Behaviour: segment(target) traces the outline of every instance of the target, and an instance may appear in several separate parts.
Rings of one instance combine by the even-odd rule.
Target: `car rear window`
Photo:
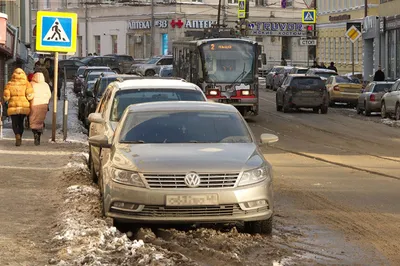
[[[337,73],[329,72],[317,72],[314,74],[324,78],[328,78],[332,76],[336,76],[338,75]]]
[[[309,70],[307,69],[298,69],[297,74],[307,74],[305,73]]]
[[[201,92],[193,90],[162,89],[136,89],[132,90],[128,90],[118,91],[115,96],[113,102],[111,112],[110,121],[119,121],[123,112],[128,106],[132,104],[136,104],[148,102],[167,101],[206,101],[203,94]]]
[[[336,82],[339,83],[353,83],[360,84],[360,83],[359,79],[355,78],[351,78],[344,76],[339,76],[337,77],[336,78]]]
[[[119,56],[120,59],[124,61],[128,61],[133,62],[134,60],[132,56]]]
[[[384,91],[389,89],[393,84],[394,83],[389,83],[387,84],[376,84],[373,89],[373,92],[384,92]]]
[[[302,88],[311,86],[316,87],[314,86],[320,87],[324,87],[325,85],[323,81],[319,78],[293,78],[291,83],[291,87],[292,86],[296,88]]]

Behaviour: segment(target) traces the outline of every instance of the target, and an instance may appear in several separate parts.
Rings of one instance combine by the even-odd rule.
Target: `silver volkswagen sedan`
[[[101,169],[99,175],[99,184],[102,195],[103,211],[105,215],[114,218],[114,222],[153,223],[163,224],[168,223],[225,223],[244,222],[246,231],[250,233],[270,234],[272,230],[273,204],[272,171],[271,165],[265,160],[257,142],[246,122],[234,106],[224,104],[207,102],[155,102],[131,105],[125,109],[112,141],[105,136],[98,135],[89,138],[89,144],[102,148]],[[278,137],[270,134],[261,134],[261,144],[268,144],[278,141]]]

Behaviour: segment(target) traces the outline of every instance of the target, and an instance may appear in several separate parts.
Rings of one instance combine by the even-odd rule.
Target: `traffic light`
[[[241,36],[242,22],[242,20],[236,20],[235,23],[236,24],[235,27],[235,35],[237,36]]]
[[[309,38],[313,38],[315,35],[315,26],[313,25],[307,25],[306,28],[306,37]]]

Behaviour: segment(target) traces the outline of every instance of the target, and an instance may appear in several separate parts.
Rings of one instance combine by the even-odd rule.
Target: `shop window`
[[[50,0],[43,0],[43,9],[50,9]]]
[[[38,10],[39,0],[32,0],[32,10]]]
[[[285,59],[291,59],[292,57],[292,44],[291,46],[292,37],[282,37],[282,43],[281,52],[282,50],[281,57],[283,57]]]
[[[118,45],[117,41],[118,39],[117,35],[111,35],[111,40],[112,54],[118,54]]]
[[[204,1],[200,0],[192,0],[192,2],[196,2],[201,3]]]
[[[94,52],[98,55],[100,55],[101,47],[100,40],[101,40],[99,35],[95,35],[94,38],[94,42],[95,50]]]
[[[238,4],[238,0],[228,0],[228,4]]]

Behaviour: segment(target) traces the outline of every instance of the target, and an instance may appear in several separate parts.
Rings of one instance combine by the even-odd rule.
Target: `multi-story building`
[[[149,0],[89,1],[85,2],[76,0],[50,1],[34,0],[33,10],[39,10],[48,9],[78,13],[79,24],[78,35],[77,55],[85,56],[89,53],[95,53],[99,55],[114,53],[131,55],[135,58],[146,58],[152,55],[167,54],[171,53],[171,42],[178,39],[185,37],[185,32],[195,30],[203,30],[209,28],[217,21],[218,5],[218,0],[154,0],[154,7]],[[263,44],[269,64],[279,64],[283,56],[289,64],[306,64],[308,48],[300,45],[299,39],[306,34],[305,30],[301,21],[301,10],[307,7],[302,1],[286,0],[251,0],[250,5],[250,12],[249,19],[255,26],[252,38]],[[237,8],[238,0],[222,0],[222,5],[220,19],[220,24],[225,24],[233,28],[237,19]],[[36,17],[33,13],[34,25]],[[151,24],[154,15],[154,25]]]
[[[351,42],[345,35],[347,22],[362,22],[365,16],[365,0],[317,0],[317,34],[318,38],[317,51],[317,57],[319,62],[324,62],[327,66],[330,62],[334,62],[340,74],[343,74],[352,72],[352,54],[354,51],[354,58],[355,72],[363,72],[363,38],[359,38],[353,46]],[[367,10],[369,16],[377,16],[378,12],[379,0],[368,0]]]
[[[12,72],[17,65],[22,65],[28,61],[28,52],[27,47],[30,43],[30,32],[29,28],[30,22],[30,15],[29,0],[22,0],[8,1],[0,0],[0,13],[4,13],[8,15],[6,41],[5,45],[0,45],[0,99],[2,99],[3,93],[3,89]]]

